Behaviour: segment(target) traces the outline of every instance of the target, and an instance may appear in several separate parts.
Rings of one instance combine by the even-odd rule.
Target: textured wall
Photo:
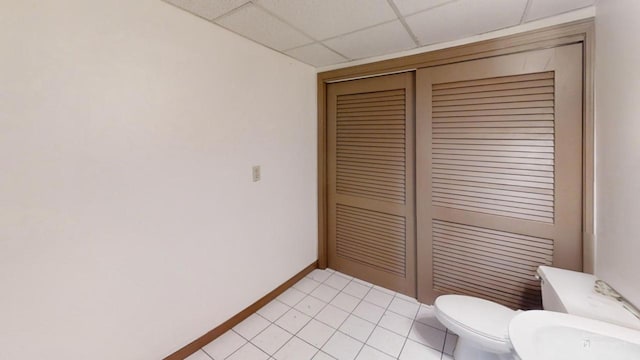
[[[28,0],[0,2],[0,245],[0,359],[160,359],[229,318],[316,260],[317,244],[315,70],[237,36],[158,0],[119,1],[63,0],[53,2]],[[251,165],[261,164],[263,181],[251,182]]]
[[[640,23],[637,16],[640,12],[640,2],[634,0],[598,1],[596,11],[596,149],[596,237],[597,241],[596,262],[596,275],[608,282],[636,305],[640,306],[640,178],[640,61],[640,49],[637,45],[637,37],[640,32]]]

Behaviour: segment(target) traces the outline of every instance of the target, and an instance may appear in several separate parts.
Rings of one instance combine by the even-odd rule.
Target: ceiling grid
[[[443,42],[460,39],[514,26],[591,6],[596,0],[164,0],[195,15],[272,49],[316,67],[321,67],[408,50]]]

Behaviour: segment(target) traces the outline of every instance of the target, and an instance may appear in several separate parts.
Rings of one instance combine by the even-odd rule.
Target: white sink
[[[640,331],[600,321],[567,314],[548,311],[525,311],[515,316],[509,324],[509,337],[515,351],[522,360],[570,360],[574,359],[587,360],[599,360],[603,359],[620,360],[640,360]]]

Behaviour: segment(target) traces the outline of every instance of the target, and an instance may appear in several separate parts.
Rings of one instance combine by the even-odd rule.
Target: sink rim
[[[565,327],[589,332],[598,335],[620,340],[626,342],[640,346],[640,331],[633,329],[597,320],[582,317],[574,315],[543,310],[532,310],[523,312],[515,316],[509,324],[509,335],[512,346],[514,350],[523,360],[536,358],[537,349],[539,344],[533,344],[533,339],[537,331],[542,330],[547,327]]]

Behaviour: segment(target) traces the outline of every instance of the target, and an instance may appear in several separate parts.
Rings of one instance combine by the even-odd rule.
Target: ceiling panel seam
[[[520,23],[521,24],[525,23],[529,12],[533,3],[533,0],[528,0],[523,13]]]
[[[406,22],[393,0],[387,0],[388,3],[395,13],[398,19],[413,41],[416,46],[420,46],[420,43],[415,35]]]
[[[331,51],[341,56],[349,61],[353,60],[353,59],[332,48],[328,46],[322,42],[318,42],[319,44],[330,51]]]
[[[260,5],[254,1],[249,2],[261,10],[286,24],[287,25],[292,28],[311,39],[312,42],[285,50],[281,51],[284,52],[289,51],[307,46],[313,45],[314,44],[318,44],[329,50],[342,57],[348,61],[352,60],[351,58],[346,56],[339,52],[329,47],[314,37],[310,35],[304,31],[295,26],[288,21],[275,14],[264,7]]]
[[[372,25],[360,28],[359,29],[348,32],[343,33],[335,36],[330,37],[320,40],[320,42],[324,42],[350,35],[366,30],[367,30],[383,25],[389,24],[398,21],[398,19],[392,19],[387,21],[386,21]]]
[[[167,3],[207,21],[277,52],[317,67],[328,62],[333,64],[386,54],[399,47],[416,49],[444,41],[443,39],[431,39],[431,35],[451,31],[455,35],[458,28],[473,28],[473,37],[519,25],[524,25],[536,20],[584,9],[575,7],[595,0],[521,0],[516,7],[510,0],[486,0],[487,4],[481,5],[474,0],[412,0],[406,3],[401,0],[376,0],[371,9],[361,8],[369,5],[369,0],[353,0],[359,6],[343,6],[342,0],[311,0],[300,3],[295,0],[162,0]],[[308,34],[321,24],[332,31],[317,32],[314,36]],[[478,15],[465,4],[484,10],[485,16],[477,19]],[[306,13],[303,23],[298,20],[299,12]],[[458,22],[458,26],[444,26],[454,20]],[[350,20],[354,16],[359,20],[356,24]],[[367,21],[363,20],[359,10],[364,14]],[[283,14],[278,6],[286,8]],[[466,15],[469,21],[459,19]],[[272,9],[270,3],[278,5]],[[336,23],[337,28],[329,25]],[[507,17],[511,23],[507,24]]]
[[[449,5],[456,2],[461,0],[451,0],[424,9],[408,13],[402,16],[405,17],[405,18],[411,16],[421,13],[427,12],[444,6]]]
[[[241,10],[241,9],[251,5],[252,4],[251,0],[246,2],[232,9],[225,13],[224,13],[209,21],[217,23],[220,20]]]
[[[310,35],[304,31],[293,25],[288,21],[275,14],[264,7],[253,1],[250,1],[253,5],[269,15],[277,19],[285,24],[290,27],[304,35],[312,40],[312,42],[307,44],[301,46],[305,46],[313,44],[319,42],[316,38]]]

